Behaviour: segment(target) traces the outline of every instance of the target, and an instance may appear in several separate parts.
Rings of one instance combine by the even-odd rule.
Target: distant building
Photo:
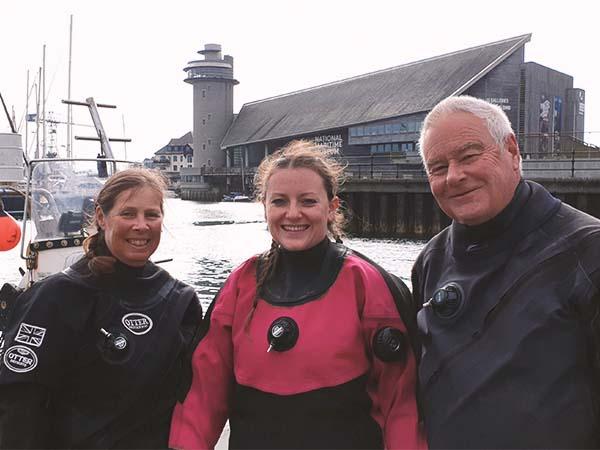
[[[182,171],[182,197],[193,199],[208,198],[202,193],[243,189],[250,184],[253,171],[264,157],[291,140],[300,138],[309,139],[335,147],[348,162],[367,157],[386,159],[413,169],[421,164],[418,154],[418,137],[425,115],[440,101],[448,96],[467,94],[498,104],[507,114],[518,137],[524,157],[540,157],[567,151],[575,145],[583,145],[585,105],[585,91],[574,87],[571,76],[524,59],[524,46],[530,41],[531,33],[306,89],[244,104],[237,115],[233,115],[233,86],[238,83],[233,74],[233,57],[226,55],[222,58],[220,45],[208,44],[200,52],[206,59],[190,62],[184,69],[188,75],[185,81],[194,86],[194,167]]]
[[[191,168],[193,164],[192,132],[189,132],[179,138],[170,139],[169,143],[156,152],[151,160],[144,160],[144,166],[154,168],[160,170],[163,174],[169,180],[170,186],[174,188],[179,187],[181,176],[181,170],[184,168]]]

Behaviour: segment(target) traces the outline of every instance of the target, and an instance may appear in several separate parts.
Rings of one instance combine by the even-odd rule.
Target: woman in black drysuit
[[[163,216],[163,180],[157,173],[143,169],[128,169],[111,177],[97,196],[94,220],[98,232],[84,241],[85,257],[66,270],[37,283],[18,298],[2,343],[0,370],[0,448],[166,448],[172,411],[179,392],[185,392],[187,387],[190,347],[201,320],[201,308],[193,289],[172,277],[148,260],[159,245]]]

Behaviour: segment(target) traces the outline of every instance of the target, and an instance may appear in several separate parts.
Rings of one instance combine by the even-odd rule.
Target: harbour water
[[[261,205],[256,203],[202,203],[182,200],[177,198],[166,198],[164,228],[160,247],[152,259],[156,261],[173,257],[173,261],[160,264],[174,276],[194,286],[205,310],[208,305],[232,269],[249,257],[265,250],[270,246],[270,236],[267,230]],[[424,244],[424,241],[348,238],[344,243],[350,247],[365,254],[389,271],[398,275],[410,286],[410,270],[415,259]],[[0,253],[0,283],[7,282],[18,283],[20,276],[17,268],[24,267],[24,261],[19,257],[20,249],[18,247],[8,252]],[[198,226],[193,223],[204,221],[234,221],[233,224]]]

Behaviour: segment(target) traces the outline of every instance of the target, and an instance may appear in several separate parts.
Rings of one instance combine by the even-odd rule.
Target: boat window
[[[42,240],[60,238],[74,234],[81,235],[83,230],[90,221],[95,209],[94,199],[106,180],[103,173],[98,172],[98,162],[106,164],[106,175],[110,176],[116,171],[127,167],[129,164],[91,160],[89,161],[52,161],[36,162],[30,177],[29,198],[29,205],[28,217],[33,225],[32,234],[35,240]]]

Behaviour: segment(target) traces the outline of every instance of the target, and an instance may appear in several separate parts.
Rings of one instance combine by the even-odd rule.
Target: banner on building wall
[[[498,106],[504,111],[510,111],[512,110],[512,106],[510,104],[509,98],[503,97],[488,97],[484,99],[490,103],[494,104]]]
[[[325,135],[317,136],[313,138],[313,142],[318,145],[322,145],[327,146],[339,152],[343,145],[343,140],[341,134],[335,134],[331,135]]]
[[[555,155],[559,154],[561,151],[561,143],[560,136],[561,132],[562,112],[562,98],[559,96],[555,96],[553,104],[553,119],[552,123],[553,137],[553,151]]]
[[[558,96],[554,97],[553,121],[553,130],[554,134],[561,134],[562,110],[562,98]]]
[[[577,110],[578,114],[583,116],[585,112],[585,95],[584,91],[580,90],[579,92],[578,90],[577,101],[578,105],[577,106]]]
[[[544,134],[548,134],[550,131],[550,119],[551,103],[549,99],[547,98],[545,94],[541,94],[540,100],[539,119],[539,129],[540,133]]]

